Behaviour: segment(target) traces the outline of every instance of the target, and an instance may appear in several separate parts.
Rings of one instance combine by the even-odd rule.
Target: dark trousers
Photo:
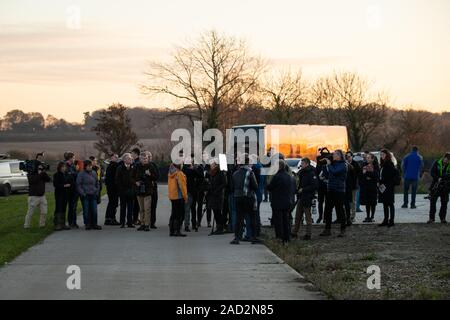
[[[74,190],[70,190],[67,195],[68,207],[68,223],[71,227],[72,226],[77,224],[77,205],[79,198],[79,194]]]
[[[440,206],[439,216],[442,222],[446,220],[447,211],[447,207],[449,200],[449,193],[441,193],[443,194],[431,197],[430,202],[430,220],[435,220],[435,215],[437,211],[437,202],[440,197],[441,203],[441,208]]]
[[[185,204],[183,199],[179,199],[177,200],[171,200],[172,207],[171,210],[171,214],[169,222],[170,228],[170,233],[173,234],[180,232],[181,225],[184,218],[185,212]]]
[[[139,208],[139,204],[136,195],[133,199],[133,209],[132,213],[133,223],[138,221],[139,217],[139,212],[140,212]]]
[[[85,225],[91,227],[97,226],[98,223],[97,218],[97,204],[98,196],[99,195],[96,194],[92,195],[87,195],[85,196],[81,199],[83,208],[83,214],[85,221]]]
[[[418,184],[418,182],[417,180],[413,180],[405,179],[404,182],[404,205],[408,205],[408,195],[410,187],[411,187],[411,206],[414,206],[416,202],[416,196]]]
[[[205,193],[203,192],[198,192],[197,195],[196,199],[197,205],[197,222],[196,227],[200,226],[202,218],[203,212],[203,204],[205,197]]]
[[[190,209],[191,211],[191,220],[192,226],[194,229],[197,228],[197,209],[198,203],[197,199],[198,195],[197,193],[193,193],[192,196],[192,201]]]
[[[323,219],[324,209],[324,205],[326,198],[326,189],[320,188],[319,187],[318,194],[318,205],[319,219]]]
[[[107,191],[108,199],[108,203],[105,215],[105,220],[108,221],[114,221],[116,220],[116,216],[117,210],[119,203],[119,198],[118,193],[114,190],[110,190],[109,187]]]
[[[133,210],[135,197],[131,196],[121,195],[120,198],[120,223],[124,226],[126,222],[128,225],[132,225],[134,221],[133,216]]]
[[[151,211],[151,225],[154,226],[155,226],[156,222],[156,214],[158,199],[158,192],[156,188],[156,191],[152,193]]]
[[[325,223],[326,223],[325,229],[331,230],[332,218],[332,213],[334,208],[336,210],[337,218],[341,225],[341,230],[345,230],[346,226],[346,221],[344,208],[345,192],[340,192],[328,191],[326,195],[325,207],[324,212]]]
[[[290,241],[290,210],[273,210],[273,216],[275,229],[275,233],[277,238],[282,240],[285,243]]]
[[[395,217],[395,207],[393,203],[383,203],[384,217],[384,223],[389,223],[387,222],[394,223]]]
[[[65,224],[67,207],[68,205],[68,201],[67,192],[59,192],[55,191],[54,196],[55,194],[55,202],[54,221],[54,225],[57,226],[64,226]]]
[[[242,237],[244,222],[245,216],[251,214],[253,210],[253,208],[252,203],[250,198],[244,197],[237,197],[235,198],[236,210],[236,217],[235,238],[236,240],[240,240]]]
[[[216,228],[222,228],[223,230],[224,221],[225,219],[223,215],[223,210],[219,209],[213,209],[214,218],[217,226]]]
[[[367,205],[365,206],[366,208],[366,215],[367,219],[371,218],[372,219],[374,218],[376,209],[376,205]]]

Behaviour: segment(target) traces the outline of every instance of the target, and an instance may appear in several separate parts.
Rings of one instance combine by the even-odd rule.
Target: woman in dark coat
[[[392,157],[391,153],[387,150],[381,150],[381,165],[380,176],[378,185],[379,193],[379,202],[383,204],[384,214],[384,219],[382,224],[380,224],[381,227],[385,226],[392,227],[394,226],[395,212],[395,186],[399,176],[399,172],[395,167],[392,161]]]
[[[209,175],[210,183],[207,196],[207,208],[212,210],[217,225],[216,230],[213,234],[223,234],[224,230],[224,219],[222,216],[224,197],[224,193],[226,185],[226,177],[224,173],[220,169],[217,163],[213,161],[210,166]]]
[[[366,219],[363,221],[366,223],[370,223],[374,222],[374,217],[377,203],[378,199],[378,186],[377,186],[379,178],[379,167],[373,154],[369,154],[367,157],[367,162],[364,163],[359,183],[360,183],[360,204],[366,206]]]
[[[55,231],[67,230],[71,229],[66,225],[65,219],[68,203],[68,194],[71,187],[71,179],[67,173],[67,168],[65,162],[59,162],[57,168],[57,172],[54,174],[53,179],[55,202],[54,221]]]

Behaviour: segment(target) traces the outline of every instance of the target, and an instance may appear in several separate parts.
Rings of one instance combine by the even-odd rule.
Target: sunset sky
[[[450,1],[446,0],[231,0],[224,1],[210,0],[116,0],[112,1],[100,0],[0,0],[0,117],[13,108],[50,114],[72,121],[81,121],[84,111],[92,111],[118,101],[128,106],[167,107],[156,99],[151,100],[139,94],[138,85],[144,81],[145,61],[166,59],[172,46],[195,37],[202,31],[213,29],[246,39],[254,52],[268,58],[275,67],[302,67],[306,77],[312,79],[318,76],[341,70],[355,71],[375,82],[375,89],[387,92],[396,107],[411,105],[433,111],[450,111]]]

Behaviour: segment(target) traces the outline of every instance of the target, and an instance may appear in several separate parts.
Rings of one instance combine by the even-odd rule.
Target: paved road
[[[208,237],[209,230],[203,229],[198,233],[192,233],[186,238],[169,238],[168,230],[169,203],[166,199],[166,186],[160,186],[159,229],[148,233],[114,227],[105,227],[103,231],[98,232],[81,230],[55,233],[50,236],[42,243],[25,252],[10,264],[0,269],[0,299],[195,299],[265,299],[318,299],[322,298],[319,294],[306,290],[308,286],[299,274],[279,259],[264,246],[247,244],[236,246],[229,245],[230,235]],[[78,265],[81,269],[81,290],[70,291],[66,287],[66,268],[70,265]],[[106,200],[99,209],[102,222]]]

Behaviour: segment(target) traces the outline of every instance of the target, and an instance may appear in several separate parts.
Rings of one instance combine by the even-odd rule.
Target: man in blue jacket
[[[416,205],[415,205],[418,181],[421,175],[422,170],[423,166],[423,158],[419,155],[418,148],[414,146],[411,153],[406,156],[403,160],[402,164],[402,168],[404,175],[404,203],[402,208],[408,208],[408,195],[410,187],[412,188],[411,193],[411,209],[416,209]]]

